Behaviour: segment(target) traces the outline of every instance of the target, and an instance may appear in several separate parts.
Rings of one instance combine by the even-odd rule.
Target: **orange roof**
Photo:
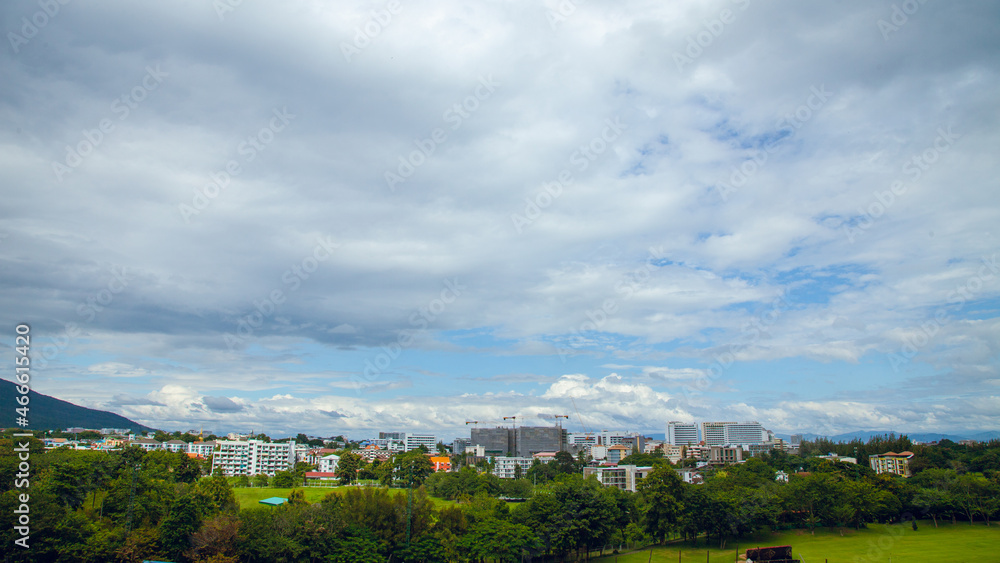
[[[435,457],[430,457],[430,461],[436,463],[446,463],[450,462],[450,458],[445,456],[439,456]]]

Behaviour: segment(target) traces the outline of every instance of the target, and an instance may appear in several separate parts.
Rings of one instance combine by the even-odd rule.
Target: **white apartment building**
[[[199,455],[207,459],[211,457],[217,444],[215,441],[209,441],[207,442],[193,442],[188,444],[188,453]]]
[[[614,486],[626,491],[637,492],[637,483],[643,478],[653,471],[653,467],[639,467],[632,465],[619,465],[615,467],[596,467],[590,466],[584,468],[583,473],[585,479],[593,474],[601,484],[605,486]]]
[[[758,422],[754,421],[752,422],[732,423],[725,426],[725,438],[727,444],[761,444],[768,441],[768,431]]]
[[[174,439],[163,443],[163,449],[172,452],[188,452],[188,447],[187,443],[181,440]]]
[[[693,422],[689,423],[674,421],[668,422],[665,436],[667,444],[679,446],[682,445],[694,445],[699,443],[697,424]]]
[[[227,476],[240,475],[252,475],[263,474],[271,476],[280,471],[289,470],[295,465],[297,447],[294,441],[279,443],[264,442],[260,440],[234,441],[227,440],[218,442],[219,450],[214,453],[212,462],[213,472],[217,468],[221,468],[223,474]]]
[[[706,446],[761,444],[768,441],[769,433],[759,422],[754,421],[750,422],[701,422],[702,438]]]
[[[516,478],[517,467],[521,468],[521,476],[524,477],[531,466],[533,462],[533,458],[517,457],[493,457],[494,465],[493,474],[502,479],[512,479]]]
[[[316,471],[327,473],[335,473],[340,459],[340,457],[334,454],[330,454],[317,459],[317,467]]]
[[[434,435],[419,434],[405,433],[404,446],[404,451],[408,452],[415,449],[419,448],[420,445],[424,445],[430,453],[436,452],[436,447],[437,441]]]

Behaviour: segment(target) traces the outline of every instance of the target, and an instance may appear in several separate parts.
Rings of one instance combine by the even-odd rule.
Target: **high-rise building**
[[[529,458],[538,452],[557,452],[564,449],[565,441],[565,430],[559,427],[549,427],[545,426],[533,427],[522,426],[516,429],[515,438],[515,447],[518,457]]]
[[[667,444],[679,446],[682,445],[693,445],[699,443],[697,424],[693,422],[689,423],[675,421],[667,422],[666,441]]]
[[[404,433],[404,442],[405,444],[404,451],[408,452],[412,450],[417,449],[422,445],[426,447],[428,451],[432,453],[436,452],[436,445],[437,443],[435,435]]]
[[[761,444],[768,441],[768,432],[759,422],[753,421],[751,422],[731,423],[727,423],[725,427],[725,443],[734,445],[749,444]]]
[[[725,429],[728,424],[737,424],[734,422],[701,422],[701,429],[702,439],[706,446],[721,446],[726,444],[726,434]]]
[[[556,426],[551,427],[547,426],[537,427],[524,426],[517,428],[473,428],[471,434],[471,445],[483,446],[487,456],[513,456],[529,458],[536,453],[543,452],[558,452],[566,449],[567,441],[567,434],[565,430]]]
[[[514,442],[514,434],[512,429],[500,427],[494,428],[473,428],[471,432],[471,445],[476,446],[482,446],[486,456],[507,456],[515,451]]]
[[[464,453],[467,446],[471,445],[471,440],[467,438],[456,438],[452,444],[452,453],[460,455]]]

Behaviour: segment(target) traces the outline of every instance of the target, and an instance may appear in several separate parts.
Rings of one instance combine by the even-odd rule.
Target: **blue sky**
[[[33,3],[3,5],[0,15],[8,43],[0,55],[0,166],[4,174],[0,204],[0,309],[9,326],[31,324],[35,390],[86,406],[110,410],[155,427],[368,436],[380,430],[429,431],[448,439],[467,433],[467,420],[552,424],[538,413],[569,415],[568,428],[663,431],[666,421],[757,420],[776,432],[996,430],[1000,412],[998,225],[1000,221],[997,6],[924,2],[896,14],[893,2],[721,2],[371,2],[340,6],[305,1],[263,5],[192,2],[69,4],[48,15]]]

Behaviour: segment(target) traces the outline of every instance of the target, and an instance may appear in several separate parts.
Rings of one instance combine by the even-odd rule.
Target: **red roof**
[[[306,472],[305,475],[306,478],[316,478],[335,477],[337,476],[335,472],[321,472],[315,471],[317,472]]]

